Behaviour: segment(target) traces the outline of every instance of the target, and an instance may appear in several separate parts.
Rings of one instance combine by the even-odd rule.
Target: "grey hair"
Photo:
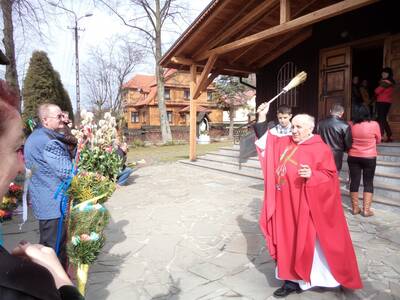
[[[40,122],[41,121],[48,116],[48,113],[51,108],[56,108],[54,107],[60,108],[56,105],[51,103],[44,103],[40,105],[39,106],[37,110],[37,114],[39,118]]]
[[[297,114],[292,120],[292,122],[296,119],[300,118],[303,119],[306,124],[310,126],[311,132],[314,130],[315,124],[315,118],[313,116],[306,114]]]

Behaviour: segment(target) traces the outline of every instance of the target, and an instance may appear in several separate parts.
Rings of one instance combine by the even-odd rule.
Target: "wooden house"
[[[193,74],[193,99],[219,74],[227,74],[244,77],[251,73],[257,73],[257,105],[267,100],[277,93],[297,72],[304,71],[308,72],[308,79],[304,84],[281,97],[276,105],[285,103],[293,107],[295,113],[303,112],[308,113],[320,119],[326,116],[332,103],[341,102],[346,108],[346,120],[350,118],[351,104],[351,84],[353,75],[368,80],[371,91],[377,86],[382,67],[392,67],[396,81],[400,83],[400,24],[398,20],[397,1],[383,0],[345,0],[341,1],[329,0],[213,0],[209,5],[175,43],[164,56],[161,62],[163,66],[186,70],[203,71],[199,79]],[[400,95],[396,93],[388,118],[394,133],[394,139],[400,140]],[[273,108],[270,113],[270,118],[276,114]],[[192,147],[191,159],[196,158]]]
[[[123,85],[123,108],[128,129],[140,129],[146,127],[160,127],[160,120],[157,97],[157,88],[155,76],[138,74]],[[168,120],[171,126],[182,126],[187,127],[189,124],[189,97],[190,93],[189,89],[190,77],[189,73],[167,68],[165,75],[165,90],[164,95],[167,111]],[[206,114],[210,123],[222,123],[222,110],[218,108],[212,97],[213,86],[210,86],[199,98],[198,113],[202,112]]]

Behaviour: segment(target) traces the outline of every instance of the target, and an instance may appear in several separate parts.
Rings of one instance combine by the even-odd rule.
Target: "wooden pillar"
[[[197,108],[197,102],[194,96],[196,88],[197,72],[197,66],[193,64],[192,64],[190,68],[191,79],[190,82],[190,134],[189,143],[190,147],[189,152],[189,159],[192,161],[196,160],[196,148],[197,138],[196,134]]]
[[[290,15],[290,0],[280,0],[280,24],[290,21],[291,16]]]

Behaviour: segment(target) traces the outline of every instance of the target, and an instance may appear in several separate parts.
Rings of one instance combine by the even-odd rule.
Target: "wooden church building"
[[[161,59],[161,64],[165,67],[196,71],[202,71],[201,77],[192,76],[193,84],[191,98],[194,102],[198,96],[217,75],[224,74],[245,77],[254,72],[257,77],[256,99],[257,105],[271,98],[295,75],[301,71],[306,71],[309,77],[305,83],[281,97],[270,113],[273,118],[277,104],[287,104],[293,107],[295,113],[308,113],[319,119],[326,117],[331,104],[341,102],[346,108],[346,119],[350,119],[352,78],[357,75],[361,80],[367,80],[371,94],[378,84],[382,68],[389,67],[393,69],[395,82],[400,83],[400,23],[398,19],[397,1],[393,0],[245,0],[213,0]],[[388,118],[393,131],[395,140],[400,140],[400,95],[396,87],[393,103]]]

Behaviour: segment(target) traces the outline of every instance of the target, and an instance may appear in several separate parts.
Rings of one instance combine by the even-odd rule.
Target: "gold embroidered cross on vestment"
[[[297,166],[299,164],[293,158],[292,160],[293,155],[294,155],[298,148],[298,145],[288,145],[280,157],[278,166],[276,170],[276,174],[277,176],[276,180],[277,184],[276,185],[276,189],[280,191],[281,190],[281,186],[285,183],[285,179],[284,178],[287,172],[286,165],[289,162]]]

